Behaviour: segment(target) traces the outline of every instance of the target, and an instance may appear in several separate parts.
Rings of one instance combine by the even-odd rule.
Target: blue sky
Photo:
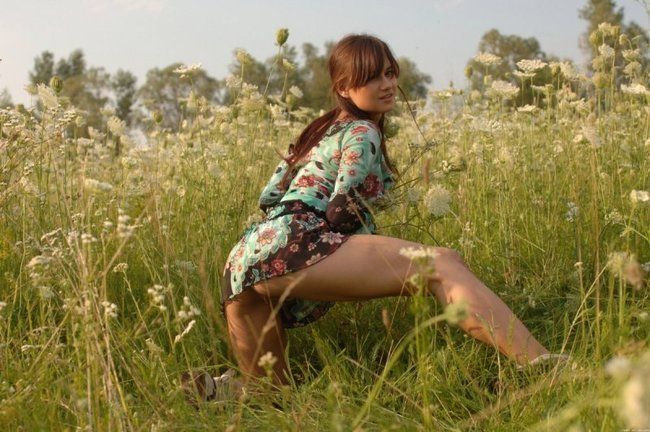
[[[578,44],[579,35],[584,31],[585,23],[577,17],[584,0],[407,0],[340,0],[318,1],[313,0],[239,1],[205,0],[0,0],[0,89],[7,87],[15,103],[29,103],[29,97],[23,89],[36,56],[46,49],[52,51],[57,59],[68,56],[73,49],[82,48],[89,66],[103,66],[110,74],[122,68],[133,72],[142,85],[147,70],[154,67],[164,67],[174,62],[201,63],[208,73],[217,78],[225,78],[235,48],[244,48],[261,61],[275,53],[274,34],[279,27],[290,29],[289,44],[299,47],[305,42],[311,42],[322,50],[325,41],[336,40],[349,33],[370,33],[385,40],[397,56],[407,56],[416,62],[420,70],[431,75],[434,88],[444,88],[451,80],[463,86],[463,70],[468,59],[476,54],[479,40],[488,29],[497,28],[502,33],[537,38],[545,52],[585,63]],[[624,8],[626,22],[633,20],[648,30],[650,23],[644,0],[618,0],[617,4]]]

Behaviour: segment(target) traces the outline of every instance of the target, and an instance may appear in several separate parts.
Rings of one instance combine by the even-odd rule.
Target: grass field
[[[220,276],[227,254],[249,222],[261,216],[256,199],[283,151],[317,113],[266,95],[244,82],[228,81],[239,97],[231,106],[212,106],[196,96],[188,98],[180,131],[174,134],[151,121],[146,145],[137,145],[119,120],[107,112],[107,130],[92,130],[89,139],[77,136],[85,116],[45,86],[38,88],[42,109],[0,111],[0,429],[5,430],[449,430],[610,430],[650,427],[650,299],[647,276],[650,265],[650,95],[644,74],[588,78],[556,63],[553,84],[535,90],[536,104],[518,108],[509,103],[518,96],[501,83],[487,81],[484,90],[431,92],[431,102],[413,101],[418,127],[404,105],[390,119],[388,151],[403,176],[375,218],[381,234],[457,249],[477,276],[503,298],[542,343],[555,352],[571,353],[573,360],[563,371],[521,373],[498,352],[469,338],[451,324],[433,299],[421,296],[339,304],[317,323],[290,332],[290,368],[298,383],[275,395],[254,396],[249,402],[207,403],[197,411],[186,403],[178,385],[180,373],[196,366],[219,374],[234,365],[219,305]]]

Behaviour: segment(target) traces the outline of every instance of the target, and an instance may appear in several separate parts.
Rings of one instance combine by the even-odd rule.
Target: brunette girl
[[[278,384],[287,383],[286,329],[304,325],[323,316],[335,301],[354,301],[412,294],[414,287],[407,281],[416,271],[411,260],[399,252],[406,248],[423,249],[435,253],[435,273],[428,278],[428,291],[444,306],[457,302],[465,302],[468,314],[458,325],[472,337],[494,346],[506,356],[521,365],[565,356],[553,355],[539,343],[507,306],[473,274],[456,251],[376,234],[371,212],[372,204],[393,186],[397,172],[387,154],[384,133],[384,116],[395,107],[399,66],[386,43],[370,35],[348,35],[335,45],[329,58],[329,70],[336,107],[315,120],[305,128],[288,154],[279,164],[261,194],[258,205],[267,214],[262,222],[251,224],[231,251],[224,269],[222,300],[231,342],[245,381],[265,374],[264,363],[272,367],[272,378]],[[185,383],[198,387],[203,398],[226,397],[243,384],[229,373],[213,379],[206,374],[185,375]]]

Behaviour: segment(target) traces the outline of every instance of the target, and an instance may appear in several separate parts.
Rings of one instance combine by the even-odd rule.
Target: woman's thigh
[[[415,271],[411,261],[399,253],[400,249],[408,247],[424,247],[422,244],[392,237],[377,235],[353,235],[332,254],[319,262],[297,271],[263,281],[254,286],[255,291],[265,296],[278,297],[284,295],[312,300],[331,301],[357,300],[400,295],[409,295],[411,287],[405,282]],[[444,254],[449,249],[435,248]]]

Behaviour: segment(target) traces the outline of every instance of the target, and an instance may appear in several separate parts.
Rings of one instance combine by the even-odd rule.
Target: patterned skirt
[[[348,239],[351,235],[331,231],[324,212],[298,200],[284,201],[269,209],[265,218],[247,228],[238,242],[230,252],[224,268],[222,284],[222,308],[225,314],[225,303],[236,299],[237,295],[259,282],[273,277],[283,275],[311,265],[330,255]],[[334,302],[323,302],[289,297],[284,302],[280,310],[280,316],[285,328],[301,327],[314,321],[322,316],[333,306]]]

